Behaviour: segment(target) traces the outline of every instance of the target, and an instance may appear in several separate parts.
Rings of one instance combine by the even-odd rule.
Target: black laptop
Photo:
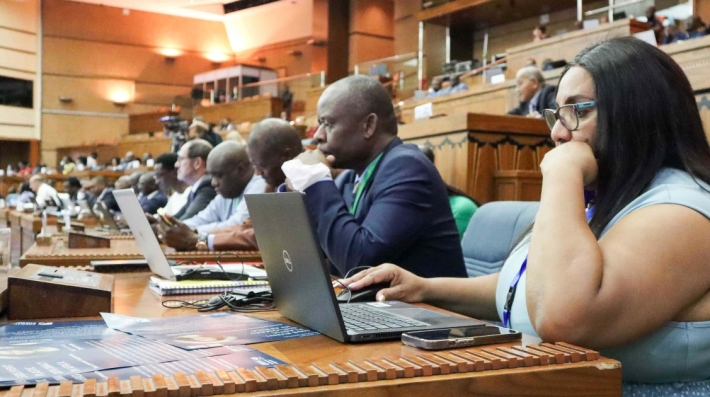
[[[484,325],[482,321],[449,315],[396,301],[338,304],[331,282],[328,267],[315,234],[305,205],[303,193],[292,193],[251,194],[245,196],[258,244],[274,297],[276,306],[281,315],[341,342],[364,342],[380,340],[399,339],[404,332],[468,326]]]

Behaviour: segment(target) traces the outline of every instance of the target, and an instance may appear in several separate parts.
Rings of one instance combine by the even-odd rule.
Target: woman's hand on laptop
[[[401,268],[393,264],[387,263],[382,265],[364,270],[349,278],[339,281],[343,285],[348,287],[354,291],[379,283],[390,283],[390,288],[381,289],[377,294],[376,301],[395,300],[412,303],[424,301],[427,280]]]

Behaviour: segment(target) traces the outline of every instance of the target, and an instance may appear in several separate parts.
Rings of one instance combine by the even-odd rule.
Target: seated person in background
[[[547,38],[548,38],[547,34],[546,33],[546,26],[541,24],[541,25],[536,26],[532,33],[533,37],[533,42],[538,42]]]
[[[86,158],[87,162],[86,164],[87,166],[90,170],[94,170],[98,169],[98,162],[97,164],[98,153],[96,152],[91,152],[91,154]]]
[[[544,109],[554,109],[557,107],[555,101],[555,95],[556,87],[554,86],[545,84],[545,78],[537,67],[530,66],[522,68],[516,73],[516,90],[520,104],[518,107],[508,112],[509,115],[517,115],[537,118],[542,117],[542,113]]]
[[[444,78],[443,76],[437,76],[432,79],[432,81],[428,91],[427,98],[432,98],[437,96],[442,87],[442,82]]]
[[[540,206],[531,232],[514,248],[499,273],[467,279],[423,279],[390,264],[362,272],[343,282],[355,291],[369,284],[391,281],[390,288],[378,291],[377,300],[423,301],[477,318],[503,320],[503,325],[549,341],[562,341],[597,350],[604,356],[621,361],[624,396],[680,396],[709,395],[710,380],[710,245],[710,149],[691,85],[683,70],[663,51],[631,36],[594,44],[581,52],[561,77],[556,101],[562,106],[546,116],[556,148],[546,154],[541,164],[543,179]],[[584,189],[596,192],[590,208],[586,210]]]
[[[688,39],[692,39],[702,37],[706,35],[708,27],[707,26],[698,15],[693,15],[687,19],[686,24],[686,30],[688,35]]]
[[[138,187],[140,194],[138,197],[139,202],[144,212],[152,215],[156,214],[158,209],[163,207],[167,204],[168,200],[167,196],[161,192],[155,180],[155,176],[154,172],[146,172],[140,175]]]
[[[86,184],[85,188],[91,195],[89,198],[89,204],[93,207],[98,201],[102,201],[110,211],[120,212],[120,209],[113,195],[112,191],[113,189],[107,186],[106,178],[99,176],[93,178]]]
[[[143,173],[142,171],[135,171],[129,175],[132,190],[134,191],[136,195],[140,194],[140,190],[138,186],[140,178]]]
[[[653,30],[656,37],[657,44],[661,44],[663,37],[662,38],[664,28],[661,20],[657,18],[655,14],[656,10],[655,6],[650,6],[646,8],[645,13],[647,19],[647,23],[650,24],[650,29]]]
[[[318,144],[318,150],[304,152],[295,159],[284,163],[282,168],[290,182],[308,174],[312,183],[292,187],[305,193],[305,201],[322,248],[337,272],[343,275],[356,267],[376,265],[383,262],[397,262],[416,274],[425,277],[447,276],[456,277],[467,277],[459,237],[449,204],[445,185],[433,164],[413,145],[404,144],[397,136],[398,127],[391,99],[386,89],[376,80],[367,76],[350,76],[329,86],[318,101],[317,111],[320,126],[314,137]],[[322,165],[345,170],[335,181],[330,179],[331,171]]]
[[[76,170],[79,171],[83,171],[87,169],[87,157],[85,156],[80,156],[77,158],[76,165]]]
[[[21,182],[19,192],[19,196],[17,199],[17,204],[22,204],[31,203],[35,197],[35,195],[30,186],[30,182]]]
[[[279,186],[284,183],[286,178],[280,166],[286,161],[295,157],[303,151],[300,136],[297,130],[286,121],[274,118],[268,118],[254,125],[249,137],[247,149],[249,157],[257,175],[262,176],[266,182],[268,191],[273,191]],[[193,250],[197,247],[214,251],[243,250],[254,250],[258,249],[250,219],[247,219],[243,224],[213,231],[208,234],[199,234],[194,232],[187,226],[171,228],[165,231],[163,240],[165,244],[180,251]]]
[[[174,167],[177,161],[178,155],[171,152],[160,154],[155,160],[154,171],[154,176],[160,190],[165,194],[169,196],[167,203],[163,208],[165,214],[172,216],[182,209],[187,203],[190,192],[187,188],[187,184],[179,180],[177,176],[177,169]]]
[[[447,193],[449,198],[449,203],[451,207],[452,213],[456,222],[457,229],[460,237],[462,239],[465,232],[471,219],[478,207],[478,203],[465,192],[453,186],[446,184]],[[419,148],[432,163],[435,163],[435,156],[431,147],[424,145],[418,145]]]
[[[33,168],[32,168],[27,160],[21,160],[18,164],[18,175],[23,176],[32,175],[33,172]]]
[[[176,219],[183,220],[191,218],[207,207],[212,202],[216,195],[215,189],[212,185],[212,178],[207,172],[207,160],[210,153],[213,149],[212,145],[205,140],[197,139],[185,143],[181,148],[175,164],[178,180],[188,185],[188,196],[185,205],[174,215]]]
[[[79,200],[86,200],[86,195],[82,190],[81,192],[82,187],[81,183],[78,178],[74,177],[69,177],[64,181],[63,185],[65,193],[69,194],[70,201],[76,205]]]
[[[121,159],[118,157],[113,157],[111,160],[110,167],[113,171],[119,171],[122,165]]]
[[[69,156],[65,156],[61,162],[60,163],[61,167],[61,172],[66,175],[72,172],[76,171],[76,165],[73,159]]]
[[[35,193],[35,201],[40,208],[44,208],[48,206],[55,206],[61,208],[61,201],[58,196],[56,190],[48,184],[47,184],[43,176],[35,175],[30,178],[29,182],[31,190]]]
[[[265,183],[262,177],[255,174],[252,166],[249,161],[245,147],[235,142],[227,141],[217,146],[210,152],[207,163],[207,170],[212,178],[212,184],[217,194],[207,207],[196,215],[184,221],[184,224],[202,234],[207,234],[213,231],[236,225],[241,225],[249,217],[246,202],[243,198],[243,194],[263,193],[265,189]],[[180,226],[181,222],[175,219],[176,227]]]
[[[202,139],[210,143],[214,147],[221,143],[223,141],[221,136],[213,131],[209,124],[203,118],[198,116],[193,119],[193,123],[189,126],[188,133],[188,140],[198,139]]]
[[[129,175],[124,175],[120,177],[119,177],[114,184],[115,189],[126,189],[131,188],[131,179]]]
[[[524,66],[537,66],[537,62],[535,58],[531,57],[530,57],[526,59],[525,62]]]
[[[148,166],[149,160],[153,160],[152,154],[145,152],[142,157],[142,163],[147,166]]]

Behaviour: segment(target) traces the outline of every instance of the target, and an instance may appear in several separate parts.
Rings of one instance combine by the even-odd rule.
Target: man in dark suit
[[[528,66],[519,70],[516,75],[516,90],[519,102],[519,106],[509,111],[508,115],[516,115],[541,118],[545,109],[556,109],[556,87],[551,85],[546,85],[544,77],[540,71],[536,66]]]
[[[85,188],[91,195],[88,203],[93,207],[97,201],[102,201],[110,211],[119,212],[121,211],[113,195],[112,191],[113,189],[107,186],[107,182],[105,178],[100,176],[98,176],[91,179]]]
[[[140,192],[139,202],[144,212],[151,215],[156,214],[158,209],[164,207],[167,203],[168,199],[166,195],[159,190],[158,185],[156,181],[154,172],[145,172],[139,177],[138,188]]]
[[[284,164],[283,169],[292,187],[305,193],[308,210],[314,222],[321,246],[340,276],[361,266],[375,266],[385,262],[392,262],[422,277],[467,277],[457,229],[449,204],[445,185],[434,165],[413,145],[404,144],[397,136],[397,122],[388,92],[378,81],[366,76],[352,76],[334,83],[322,94],[317,107],[320,126],[314,137],[318,143],[318,150],[304,152],[295,159]],[[317,174],[324,168],[319,162],[334,168],[348,169],[333,182],[327,175]],[[295,185],[292,181],[302,181],[310,171],[316,182],[304,187]]]
[[[178,179],[188,185],[189,194],[186,205],[173,216],[180,220],[185,220],[191,218],[207,207],[210,202],[215,198],[216,194],[215,190],[211,185],[212,180],[207,171],[207,158],[213,146],[207,141],[201,139],[197,139],[188,142],[183,145],[178,155],[178,159],[175,165],[178,171]]]

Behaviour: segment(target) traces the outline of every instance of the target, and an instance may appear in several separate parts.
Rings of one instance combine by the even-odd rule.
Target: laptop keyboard
[[[404,317],[396,316],[386,312],[375,309],[365,305],[340,305],[341,313],[347,330],[361,331],[382,330],[388,330],[402,328],[421,327],[428,326],[429,324]]]

